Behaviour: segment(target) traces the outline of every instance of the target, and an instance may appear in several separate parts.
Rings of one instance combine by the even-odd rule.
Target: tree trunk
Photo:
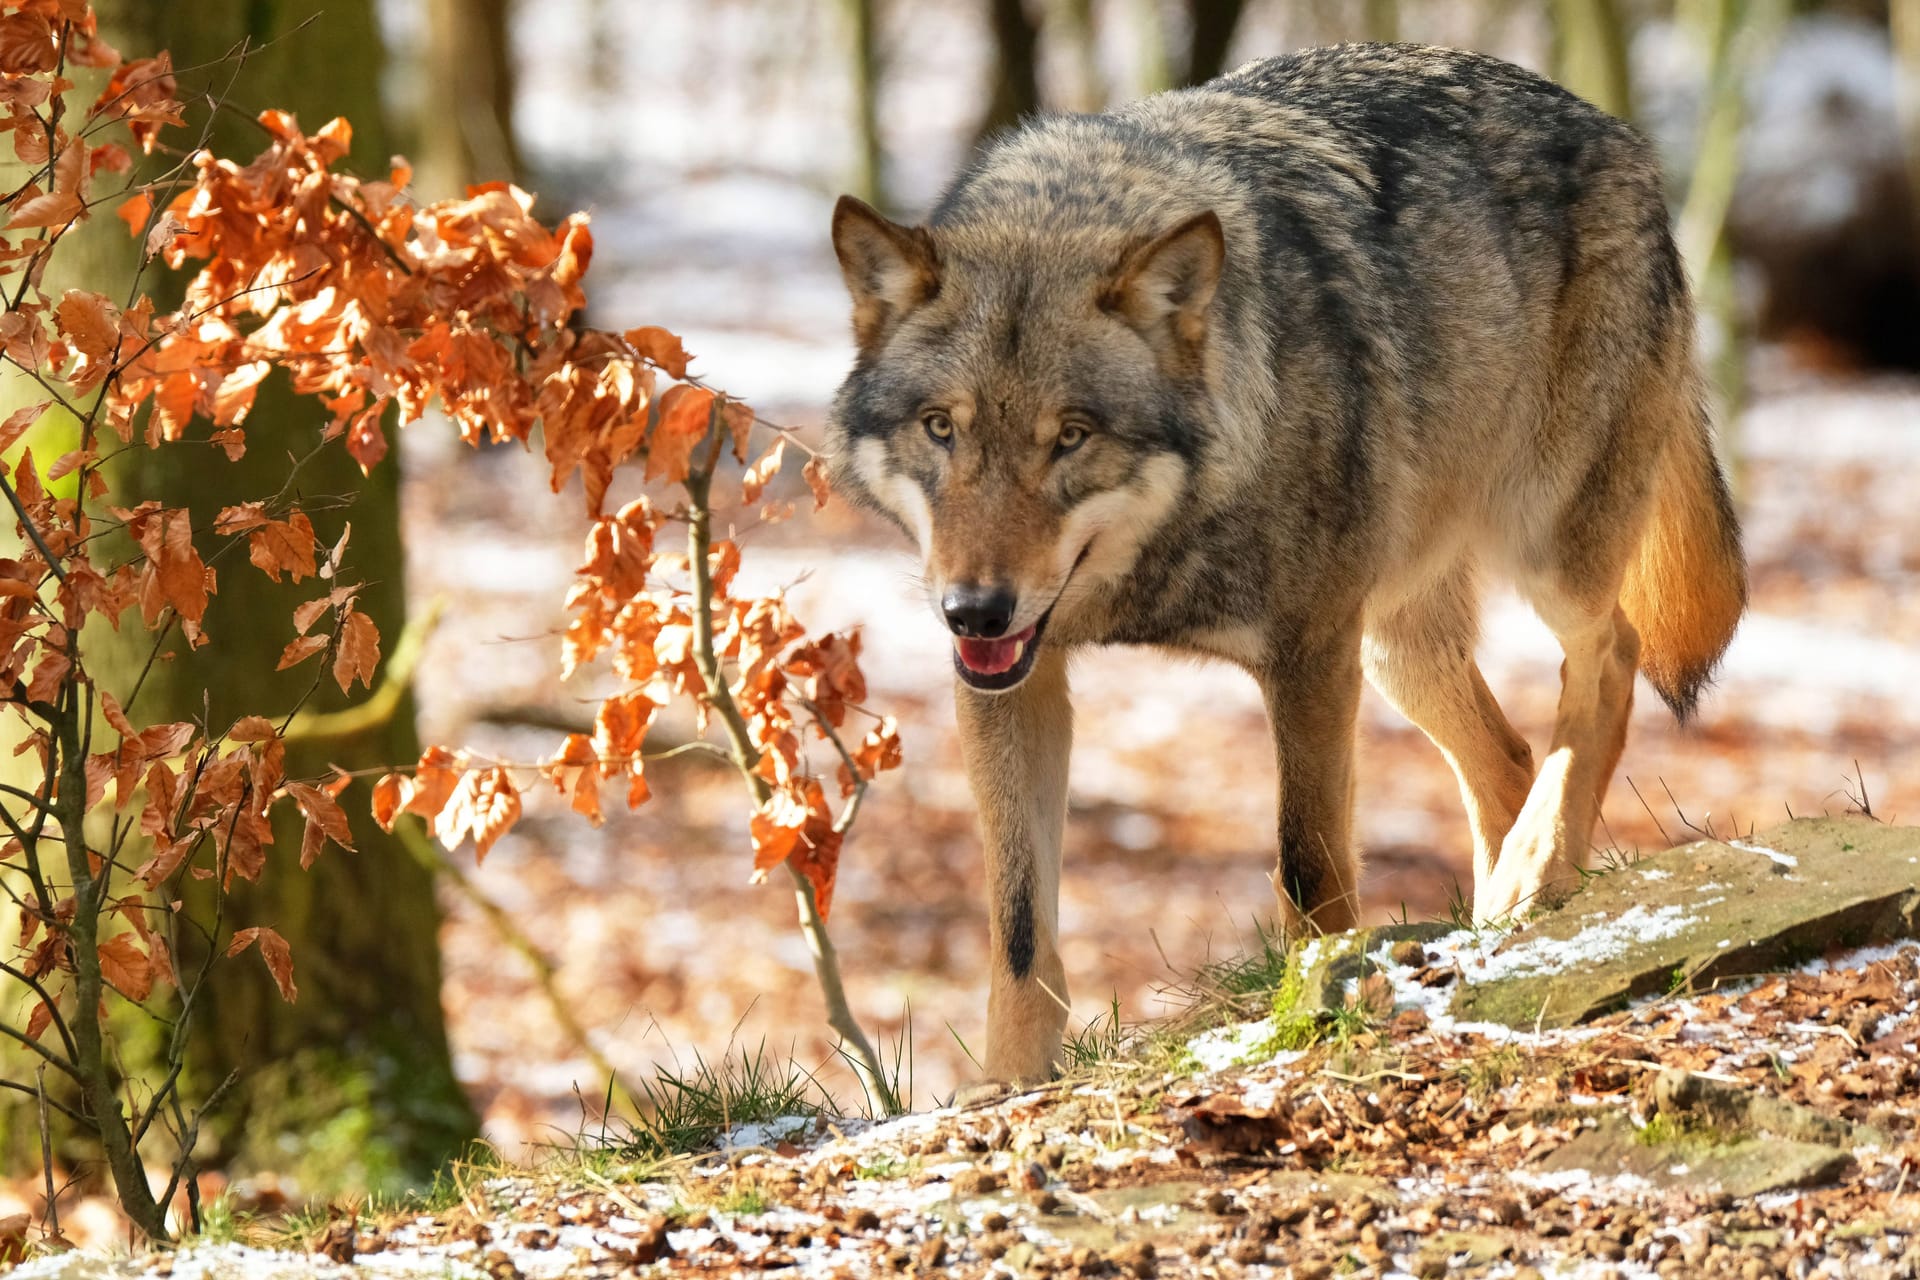
[[[1244,9],[1244,0],[1188,0],[1191,34],[1184,84],[1195,85],[1214,78],[1224,72],[1227,57]]]
[[[1064,105],[1078,112],[1098,112],[1108,104],[1109,91],[1099,61],[1097,33],[1091,0],[1051,0],[1047,17],[1049,32],[1055,32],[1067,42],[1075,72],[1075,82]]]
[[[491,180],[524,181],[523,163],[512,125],[517,86],[509,38],[511,0],[427,0],[425,53],[428,90],[419,107],[418,131],[421,151],[417,185],[424,200],[459,196],[469,184]],[[381,158],[370,154],[359,162],[364,166],[376,165]]]
[[[258,957],[247,955],[213,965],[192,1023],[187,1076],[199,1098],[236,1072],[235,1088],[202,1132],[203,1154],[240,1169],[267,1168],[298,1176],[302,1191],[389,1190],[423,1181],[476,1132],[475,1117],[453,1074],[440,1001],[439,913],[431,874],[369,821],[364,782],[344,794],[358,852],[329,849],[309,872],[298,868],[299,822],[283,821],[259,885],[241,885],[219,906],[204,881],[180,886],[194,926],[180,929],[176,963],[184,980],[197,969],[210,932],[222,948],[236,928],[267,924],[291,943],[299,1001],[284,1004]],[[353,121],[352,168],[384,175],[390,152],[379,100],[382,49],[371,0],[202,0],[175,5],[115,0],[101,6],[109,37],[127,54],[169,47],[180,72],[181,98],[190,105],[188,127],[173,132],[179,146],[199,136],[209,92],[241,109],[217,118],[210,143],[216,153],[245,162],[267,141],[249,117],[269,105],[293,110],[309,131],[338,114]],[[149,722],[204,717],[217,727],[244,713],[284,715],[316,677],[312,662],[276,674],[275,657],[292,636],[293,605],[316,594],[316,582],[276,585],[251,566],[228,555],[204,626],[212,641],[197,652],[171,636],[171,660],[155,663],[131,713]],[[316,402],[295,398],[278,372],[263,388],[247,424],[248,452],[231,465],[203,439],[125,452],[114,491],[188,507],[199,530],[226,504],[273,495],[286,485],[295,459],[314,453],[327,414]],[[290,490],[306,507],[322,546],[331,546],[352,523],[343,581],[365,581],[358,608],[372,617],[389,652],[406,619],[396,451],[364,480],[338,440],[302,465]],[[351,771],[415,759],[418,750],[410,698],[388,723],[349,737],[289,744],[288,776],[319,776],[333,763]],[[100,289],[122,295],[134,265],[123,227],[103,214],[88,228],[82,258]],[[150,649],[150,636],[129,627],[117,642],[110,633],[89,636],[102,682],[124,694]],[[179,285],[155,271],[146,282],[162,306],[177,299]],[[347,704],[329,675],[309,706],[323,710]],[[259,47],[238,74],[221,58],[244,39]]]
[[[1022,0],[989,0],[989,16],[996,54],[988,108],[976,132],[976,142],[983,142],[1040,109],[1037,70],[1038,28],[1028,14]]]
[[[1633,112],[1626,27],[1616,0],[1555,0],[1553,8],[1556,77],[1564,86],[1600,108],[1623,119],[1631,120]]]
[[[877,207],[885,208],[887,204],[883,151],[878,119],[878,93],[881,74],[876,35],[876,0],[841,0],[846,30],[848,67],[851,73],[856,119],[856,164],[851,183],[853,193]]]

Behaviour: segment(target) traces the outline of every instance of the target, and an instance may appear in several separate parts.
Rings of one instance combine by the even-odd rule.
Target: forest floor
[[[762,1111],[711,1124],[685,1156],[594,1142],[531,1166],[461,1166],[432,1195],[403,1208],[343,1207],[290,1224],[228,1215],[184,1249],[115,1262],[97,1254],[44,1256],[15,1271],[20,1280],[332,1280],[349,1276],[515,1280],[690,1275],[1148,1277],[1576,1277],[1592,1280],[1920,1277],[1920,942],[1910,941],[1920,891],[1896,870],[1891,892],[1853,887],[1842,915],[1876,904],[1864,936],[1893,941],[1645,998],[1576,1026],[1504,1025],[1459,1015],[1502,985],[1540,978],[1588,987],[1610,962],[1657,957],[1685,926],[1750,947],[1770,940],[1742,930],[1755,894],[1797,907],[1870,856],[1896,868],[1920,857],[1920,832],[1857,824],[1829,842],[1838,872],[1823,876],[1800,844],[1694,844],[1599,876],[1582,896],[1513,932],[1393,926],[1359,938],[1347,953],[1334,938],[1215,966],[1188,985],[1189,1011],[1119,1038],[1076,1037],[1069,1075],[1044,1089],[991,1093],[885,1122],[842,1119],[736,1091],[734,1104]],[[1655,880],[1681,882],[1693,909],[1646,912],[1631,930],[1604,897]],[[1787,941],[1824,906],[1777,925],[1770,938]]]

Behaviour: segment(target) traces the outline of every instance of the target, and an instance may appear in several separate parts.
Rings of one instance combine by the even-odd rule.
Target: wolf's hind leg
[[[1064,650],[1049,646],[1038,655],[1033,673],[1019,687],[1002,694],[984,694],[956,684],[956,703],[965,761],[977,809],[985,853],[990,909],[991,956],[986,1071],[994,1080],[1043,1081],[1054,1074],[1068,1009],[1064,970],[1058,954],[1058,896],[1071,738],[1071,715]]]
[[[1289,936],[1350,929],[1357,923],[1359,874],[1350,836],[1353,797],[1355,728],[1361,684],[1359,615],[1356,609],[1352,617],[1316,627],[1314,636],[1290,637],[1280,644],[1259,676],[1275,739],[1279,777],[1279,856],[1274,881],[1281,925]]]
[[[1473,882],[1476,898],[1485,893],[1501,846],[1526,800],[1533,777],[1533,756],[1527,742],[1514,730],[1489,690],[1475,661],[1478,605],[1471,567],[1462,563],[1417,597],[1385,615],[1370,617],[1363,649],[1364,673],[1377,690],[1438,747],[1456,775],[1471,827],[1474,845]]]
[[[1605,608],[1581,607],[1560,590],[1534,592],[1534,604],[1563,647],[1562,686],[1552,743],[1521,812],[1503,844],[1489,884],[1478,890],[1475,906],[1476,919],[1484,922],[1503,918],[1531,904],[1544,893],[1572,889],[1585,864],[1599,805],[1623,751],[1639,654],[1639,636],[1622,610],[1610,600]]]

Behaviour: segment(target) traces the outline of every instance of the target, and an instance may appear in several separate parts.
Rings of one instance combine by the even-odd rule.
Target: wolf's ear
[[[832,240],[853,304],[853,324],[857,344],[863,352],[873,350],[899,320],[939,292],[939,262],[930,234],[923,228],[907,228],[892,222],[852,195],[842,195],[836,205],[832,221]]]
[[[1099,299],[1102,308],[1119,315],[1164,355],[1190,357],[1198,352],[1207,334],[1206,312],[1216,290],[1225,257],[1224,233],[1218,216],[1210,209],[1128,250],[1104,288]]]

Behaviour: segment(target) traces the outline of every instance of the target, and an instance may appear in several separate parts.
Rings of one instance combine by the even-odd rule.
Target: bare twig
[[[527,962],[561,1032],[601,1076],[612,1082],[619,1081],[619,1072],[594,1043],[559,986],[557,972],[551,960],[513,920],[508,913],[484,893],[468,874],[438,848],[415,824],[397,823],[394,832],[416,861],[429,872],[444,877],[483,914],[500,938]],[[622,1082],[619,1088],[631,1096],[633,1092]]]
[[[711,549],[711,484],[724,436],[709,422],[711,440],[704,468],[689,474],[684,486],[689,499],[688,526],[689,567],[694,598],[691,608],[694,658],[706,687],[706,696],[726,732],[735,764],[757,808],[765,805],[772,795],[771,787],[755,770],[761,756],[721,670],[713,629],[713,583],[709,558]],[[826,1004],[828,1023],[841,1037],[871,1097],[891,1116],[903,1109],[879,1059],[847,1000],[836,952],[821,915],[811,882],[788,861],[784,864],[794,884],[800,926],[814,961],[816,978]]]
[[[38,1127],[45,1185],[44,1233],[49,1240],[60,1236],[57,1201],[58,1194],[54,1181],[49,1118],[49,1102],[44,1083],[46,1064],[39,1065],[36,1075],[36,1085],[39,1099],[38,1114]]]

